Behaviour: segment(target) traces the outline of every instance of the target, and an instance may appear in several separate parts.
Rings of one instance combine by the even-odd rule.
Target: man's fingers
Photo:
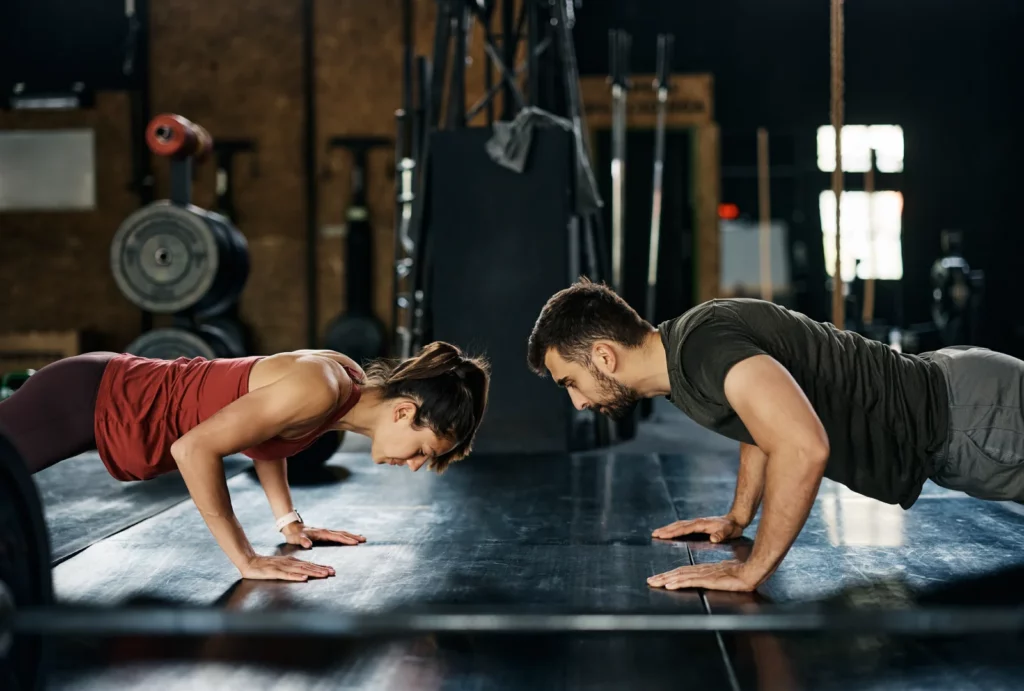
[[[658,529],[653,532],[653,537],[665,539],[685,534],[690,530],[689,525],[692,521],[678,521],[676,522]]]
[[[689,520],[679,521],[654,531],[653,537],[664,539],[672,538],[695,533],[706,532],[707,526],[708,528],[706,519],[693,519]]]
[[[670,571],[650,577],[647,580],[650,585],[660,587],[671,581],[687,578],[701,578],[705,577],[709,574],[719,571],[722,567],[717,564],[688,565],[679,567]]]
[[[649,584],[656,585],[660,585],[664,582],[676,576],[681,573],[686,569],[692,569],[692,566],[685,566],[653,576],[647,579]]]
[[[689,577],[683,577],[670,580],[663,586],[667,590],[677,590],[687,588],[695,588],[706,587],[701,578]]]

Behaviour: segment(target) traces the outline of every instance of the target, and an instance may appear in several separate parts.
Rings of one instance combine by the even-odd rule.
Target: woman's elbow
[[[188,461],[195,456],[195,444],[190,440],[185,437],[181,437],[171,444],[170,450],[170,454],[175,461],[179,466]]]

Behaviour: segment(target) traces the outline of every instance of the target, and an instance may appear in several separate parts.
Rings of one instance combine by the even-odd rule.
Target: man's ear
[[[610,342],[604,341],[599,341],[592,347],[592,360],[595,366],[603,373],[607,375],[613,374],[616,370],[617,366],[617,354],[615,349]]]

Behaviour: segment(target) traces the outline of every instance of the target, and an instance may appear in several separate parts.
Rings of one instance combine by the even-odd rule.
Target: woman
[[[165,361],[112,353],[91,353],[61,360],[38,371],[11,397],[0,403],[0,431],[15,446],[33,473],[83,452],[96,449],[111,475],[120,480],[145,480],[179,469],[196,505],[215,538],[244,578],[297,580],[334,575],[334,570],[287,556],[257,556],[233,513],[223,467],[223,457],[238,452],[250,457],[287,543],[309,548],[315,540],[353,545],[366,541],[361,535],[307,527],[293,507],[287,482],[286,461],[329,430],[346,430],[371,437],[373,462],[407,466],[415,472],[426,463],[437,473],[468,454],[486,407],[490,375],[486,361],[464,357],[459,348],[440,342],[426,346],[417,356],[399,363],[376,361],[363,372],[354,361],[336,352],[308,350],[235,359],[206,360],[202,358]]]

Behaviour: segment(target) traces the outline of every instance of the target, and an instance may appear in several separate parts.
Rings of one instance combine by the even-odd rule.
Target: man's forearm
[[[749,526],[757,512],[760,505],[764,490],[767,456],[759,447],[741,443],[740,462],[734,501],[728,515],[733,521],[743,527]]]
[[[744,568],[759,584],[764,582],[779,565],[792,545],[806,521],[814,501],[824,472],[826,459],[798,451],[785,450],[769,454],[766,462],[764,504],[761,520],[752,552]]]
[[[271,461],[254,461],[254,465],[257,475],[276,519],[292,511],[294,507],[287,479],[287,461],[283,459]]]
[[[178,467],[194,502],[216,541],[235,566],[240,569],[256,554],[233,512],[223,467],[223,459],[215,455],[195,450],[177,451],[172,450]]]

